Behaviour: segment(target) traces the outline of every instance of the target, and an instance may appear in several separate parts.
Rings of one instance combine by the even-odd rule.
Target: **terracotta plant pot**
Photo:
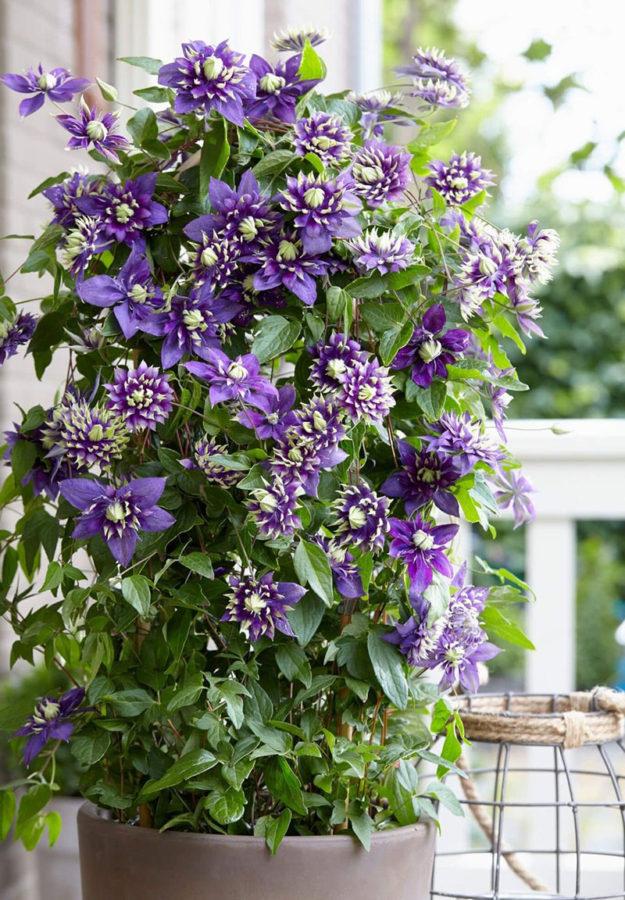
[[[434,853],[435,833],[432,823],[414,825],[374,834],[370,851],[366,853],[351,836],[286,837],[276,856],[271,856],[261,838],[165,832],[114,823],[89,803],[79,809],[78,822],[83,900],[226,900],[367,900],[428,900]]]

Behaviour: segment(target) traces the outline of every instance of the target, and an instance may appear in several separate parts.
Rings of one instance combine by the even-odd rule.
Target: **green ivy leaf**
[[[306,687],[310,687],[312,680],[312,676],[310,664],[304,651],[297,644],[291,643],[279,645],[276,650],[276,659],[279,669],[288,681],[300,680]]]
[[[289,809],[285,809],[279,816],[263,816],[256,823],[254,831],[255,836],[264,837],[266,844],[272,855],[275,855],[283,839],[287,833],[292,819],[292,814]]]
[[[283,757],[270,757],[264,764],[265,782],[272,796],[300,815],[306,815],[307,810],[303,800],[300,781]]]
[[[222,825],[230,824],[237,821],[242,817],[245,810],[246,802],[245,794],[241,790],[237,790],[233,787],[229,787],[224,791],[213,791],[207,797],[205,805],[212,818],[218,823]]]
[[[302,52],[300,65],[297,74],[302,81],[309,80],[324,80],[326,73],[326,68],[323,61],[316,52],[307,38]]]
[[[111,740],[110,735],[101,729],[91,728],[83,730],[77,736],[73,737],[70,746],[72,754],[78,762],[86,766],[91,766],[96,764],[105,754],[110,746]]]
[[[214,570],[209,556],[204,552],[196,551],[178,558],[179,563],[191,571],[208,579],[214,579]]]
[[[488,634],[493,637],[503,640],[513,645],[528,650],[536,650],[535,646],[518,625],[508,618],[496,607],[489,605],[483,611],[481,615],[481,621]]]
[[[308,644],[318,629],[327,607],[324,601],[315,595],[309,592],[297,603],[295,607],[287,612],[287,617],[300,646],[304,647]]]
[[[372,836],[375,831],[375,823],[366,810],[359,804],[350,805],[349,819],[353,831],[360,843],[367,852],[370,850]]]
[[[150,797],[164,790],[175,787],[200,775],[217,765],[217,759],[211,752],[205,749],[196,749],[185,754],[172,764],[162,777],[145,785],[140,796],[145,799]]]

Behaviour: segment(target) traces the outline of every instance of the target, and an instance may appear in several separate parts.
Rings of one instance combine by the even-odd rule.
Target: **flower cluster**
[[[505,415],[518,381],[505,346],[541,334],[535,288],[550,278],[558,237],[533,221],[523,236],[495,229],[473,214],[494,177],[471,151],[437,159],[427,112],[449,116],[468,101],[467,81],[457,63],[436,50],[417,50],[402,89],[361,94],[321,94],[323,34],[306,29],[277,35],[278,63],[242,54],[227,42],[190,41],[165,65],[139,56],[132,63],[158,72],[158,84],[137,93],[160,106],[139,109],[123,129],[114,100],[106,113],[82,100],[56,118],[70,136],[68,147],[97,162],[97,170],[54,174],[40,188],[50,205],[49,220],[22,269],[51,279],[40,317],[4,297],[0,303],[0,364],[19,351],[32,355],[38,378],[59,352],[68,375],[56,402],[18,411],[3,460],[13,469],[0,501],[24,507],[8,544],[1,588],[15,604],[43,587],[53,601],[16,620],[15,660],[31,659],[35,648],[62,664],[76,688],[57,699],[43,698],[21,732],[28,764],[46,747],[32,786],[47,782],[56,745],[80,729],[80,757],[95,761],[81,782],[89,798],[133,820],[139,806],[157,829],[178,827],[251,833],[255,824],[293,819],[292,831],[327,834],[344,818],[355,833],[415,821],[389,760],[417,758],[424,745],[423,705],[434,689],[420,685],[424,668],[436,671],[441,693],[478,688],[480,666],[497,652],[488,639],[490,588],[474,587],[457,574],[456,541],[461,515],[487,530],[501,509],[520,523],[532,515],[531,486],[505,445]],[[67,103],[87,86],[66,69],[2,76],[7,87],[28,95],[20,110],[27,116],[48,100]],[[171,766],[197,753],[218,765],[188,783],[170,778]],[[409,148],[393,144],[389,124],[415,126]],[[497,596],[518,599],[511,586]]]

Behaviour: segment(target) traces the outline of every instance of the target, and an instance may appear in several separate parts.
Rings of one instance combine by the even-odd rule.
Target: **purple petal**
[[[45,731],[43,731],[32,736],[27,742],[24,748],[23,755],[24,764],[29,767],[34,758],[41,752],[47,741],[47,735]]]
[[[165,488],[167,478],[163,477],[148,477],[135,479],[129,482],[128,487],[132,495],[138,502],[140,507],[148,508],[154,506],[160,498]]]
[[[33,87],[29,80],[22,75],[10,73],[7,73],[0,76],[0,81],[9,88],[14,91],[24,93],[33,93]]]
[[[70,737],[74,730],[74,724],[71,722],[56,722],[51,725],[48,730],[48,735],[50,739],[65,741],[65,742],[69,741]]]
[[[80,298],[87,303],[101,307],[110,307],[126,297],[124,290],[110,276],[104,275],[98,275],[77,284],[76,290]]]
[[[97,481],[86,478],[81,478],[77,479],[66,479],[60,482],[59,489],[62,496],[77,509],[84,510],[90,506],[100,497],[105,493],[105,489],[103,485]]]
[[[45,96],[42,92],[32,97],[22,100],[19,105],[19,112],[21,117],[26,117],[32,114],[41,108],[44,104]]]
[[[433,334],[437,333],[444,327],[446,320],[446,316],[444,308],[441,304],[436,304],[426,311],[423,317],[423,327]]]
[[[113,557],[123,566],[128,566],[132,559],[136,546],[138,538],[136,532],[128,530],[127,529],[123,537],[112,537],[106,542]]]
[[[176,521],[173,515],[159,507],[153,507],[145,512],[142,519],[142,526],[145,531],[152,532],[158,532],[163,531],[172,526]]]

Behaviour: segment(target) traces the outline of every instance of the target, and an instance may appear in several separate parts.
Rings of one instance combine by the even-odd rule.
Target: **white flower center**
[[[192,310],[185,310],[182,317],[185,327],[190,331],[205,330],[207,326],[201,310],[194,309]]]
[[[38,77],[38,86],[43,90],[51,90],[56,86],[57,82],[57,77],[50,73],[44,73]]]
[[[304,199],[308,207],[313,208],[318,208],[323,203],[325,195],[322,189],[318,187],[308,189],[304,194]]]
[[[105,516],[109,521],[117,523],[122,522],[126,519],[128,512],[127,504],[122,503],[119,499],[113,502],[114,503],[109,504],[106,510]]]
[[[203,266],[210,267],[214,266],[217,261],[218,257],[216,252],[212,247],[208,247],[203,250],[201,257],[201,262]]]
[[[438,340],[431,338],[422,343],[418,351],[421,358],[425,363],[429,363],[433,361],[441,355],[443,349],[441,344]]]
[[[345,363],[342,359],[334,359],[329,361],[326,368],[327,374],[332,378],[337,379],[345,373],[347,367]]]
[[[143,285],[136,283],[132,287],[129,293],[129,297],[134,301],[141,304],[145,303],[148,296],[148,291]]]
[[[248,216],[241,221],[238,230],[242,237],[246,242],[255,239],[258,233],[258,229],[256,221],[253,216]]]
[[[353,507],[349,510],[348,517],[349,523],[352,528],[357,529],[363,527],[366,521],[366,516],[363,510],[358,507]]]
[[[279,260],[284,261],[294,261],[298,255],[296,246],[293,242],[286,240],[281,240],[279,246],[278,254],[277,255]]]
[[[257,592],[253,592],[246,597],[244,603],[247,610],[256,614],[262,611],[267,606],[266,602]]]
[[[134,211],[130,205],[126,203],[120,203],[115,210],[115,216],[118,222],[124,224],[128,222],[134,215]]]
[[[203,65],[203,73],[207,80],[212,80],[217,78],[222,72],[224,68],[224,63],[219,57],[213,56],[209,56],[205,61]]]
[[[481,256],[479,264],[479,270],[482,275],[486,276],[491,275],[495,273],[497,269],[497,265],[495,261],[489,257],[485,256]]]
[[[356,164],[353,168],[354,174],[357,180],[363,182],[370,184],[373,184],[383,179],[384,175],[382,168],[379,166],[365,166],[361,164]]]
[[[259,85],[260,89],[266,93],[273,94],[278,94],[286,84],[285,78],[274,73],[269,73],[260,78]]]
[[[102,141],[108,136],[108,130],[102,121],[97,120],[92,120],[87,123],[86,130],[88,137],[93,141]]]
[[[248,374],[246,368],[238,362],[235,362],[230,365],[228,369],[228,373],[229,377],[236,381],[240,381],[244,379]]]
[[[412,542],[415,547],[420,550],[429,550],[433,548],[434,544],[434,539],[432,535],[422,530],[417,530],[412,537]]]

